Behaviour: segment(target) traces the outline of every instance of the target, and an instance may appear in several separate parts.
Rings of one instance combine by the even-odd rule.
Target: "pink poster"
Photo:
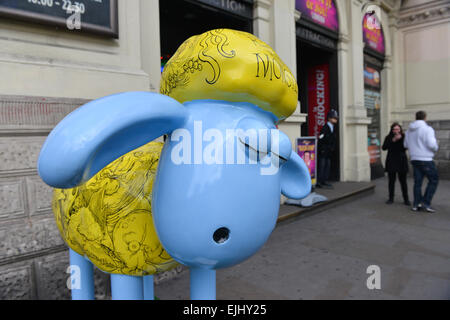
[[[337,10],[335,5],[334,0],[296,0],[296,9],[300,11],[302,15],[301,19],[305,18],[314,22],[333,31],[338,32],[338,17]]]
[[[381,25],[377,18],[376,14],[367,13],[364,17],[363,22],[363,40],[366,46],[366,47],[383,55],[385,54],[385,47],[383,30]]]

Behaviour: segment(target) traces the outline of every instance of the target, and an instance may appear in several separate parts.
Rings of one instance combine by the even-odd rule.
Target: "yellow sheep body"
[[[161,244],[154,228],[151,209],[151,193],[159,159],[163,144],[159,142],[151,142],[119,158],[100,171],[86,183],[78,187],[70,189],[54,189],[52,206],[58,228],[62,237],[71,249],[81,255],[85,256],[101,270],[110,273],[140,276],[153,274],[171,269],[177,265],[164,249]]]

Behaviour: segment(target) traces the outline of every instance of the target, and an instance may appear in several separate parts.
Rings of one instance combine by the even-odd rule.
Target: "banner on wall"
[[[314,22],[322,26],[335,32],[338,32],[338,18],[336,6],[333,0],[296,0],[296,9],[301,12],[302,16],[301,19],[305,18]]]
[[[311,178],[312,185],[316,185],[317,169],[317,141],[316,137],[302,137],[297,139],[297,152],[299,156],[303,159],[309,171]]]
[[[366,47],[380,54],[385,55],[385,46],[384,35],[381,24],[378,19],[376,14],[372,13],[365,13],[363,21],[363,41]]]
[[[321,128],[325,125],[327,121],[326,117],[329,110],[330,110],[329,101],[329,64],[324,64],[311,67],[308,71],[308,135],[316,137],[319,135]]]

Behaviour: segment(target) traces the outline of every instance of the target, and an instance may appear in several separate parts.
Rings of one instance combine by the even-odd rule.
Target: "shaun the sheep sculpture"
[[[145,180],[139,174],[150,174],[152,183],[151,208],[135,207],[132,211],[120,212],[124,207],[117,206],[107,214],[85,209],[77,211],[78,216],[72,220],[67,209],[63,207],[65,194],[61,190],[60,205],[54,205],[62,218],[58,223],[63,236],[71,249],[71,264],[79,267],[82,275],[78,298],[93,297],[93,283],[82,276],[92,270],[92,263],[102,270],[111,273],[113,298],[143,298],[145,291],[144,276],[167,269],[175,264],[169,257],[190,268],[191,299],[215,299],[215,270],[237,264],[250,257],[265,243],[275,226],[280,202],[280,192],[289,198],[298,199],[305,197],[310,192],[311,184],[308,170],[302,159],[293,151],[288,137],[276,128],[276,124],[293,113],[297,105],[298,89],[295,79],[287,67],[270,47],[251,34],[227,29],[217,29],[190,38],[184,42],[166,66],[162,74],[160,94],[145,92],[128,92],[109,96],[89,102],[68,115],[51,132],[42,148],[38,163],[39,176],[50,186],[60,189],[74,188],[71,194],[87,183],[101,195],[119,192],[124,186],[111,172],[112,162],[129,153],[139,157],[139,148],[163,135],[168,135],[160,154],[156,174],[149,164],[149,173],[144,172],[129,174],[128,179]],[[156,261],[142,253],[145,247],[151,252],[143,239],[146,233],[153,239],[155,231],[162,248],[154,241]],[[110,183],[95,187],[95,182],[90,181],[98,172],[102,176],[105,167]],[[90,192],[84,199],[84,207],[96,208]],[[139,166],[130,165],[126,172],[131,172]],[[151,224],[144,216],[154,218]]]

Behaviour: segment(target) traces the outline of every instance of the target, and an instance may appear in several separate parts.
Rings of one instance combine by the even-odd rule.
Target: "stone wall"
[[[36,165],[40,149],[46,137],[54,126],[66,115],[89,100],[12,96],[0,96],[0,300],[11,299],[70,299],[70,293],[66,285],[69,275],[66,271],[69,264],[68,249],[61,237],[54,221],[51,206],[52,189],[42,182],[37,173]],[[96,299],[108,299],[110,295],[109,275],[95,269]],[[159,275],[155,279],[157,283],[173,277],[182,271],[180,267],[169,272]]]
[[[428,123],[434,128],[439,146],[439,149],[435,156],[435,161],[438,168],[439,174],[439,179],[450,179],[450,120],[443,120],[441,121],[429,121]]]
[[[434,160],[438,170],[440,180],[441,179],[450,180],[450,120],[442,120],[440,121],[426,121],[435,131],[435,135],[439,146],[439,150],[435,155]],[[406,131],[410,123],[411,122],[401,122],[404,131]],[[410,173],[412,176],[412,170],[410,166]]]
[[[86,100],[12,96],[0,96],[0,299],[63,299],[69,296],[64,283],[68,276],[65,271],[68,265],[68,252],[54,222],[51,207],[52,190],[39,179],[36,167],[39,151],[48,134],[57,122],[78,106],[86,102]]]

